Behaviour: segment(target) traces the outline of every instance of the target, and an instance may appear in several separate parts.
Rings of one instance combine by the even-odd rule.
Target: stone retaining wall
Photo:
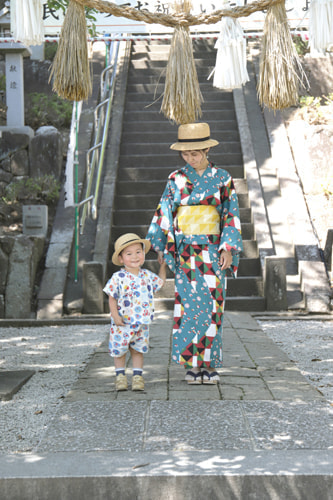
[[[0,197],[5,195],[6,187],[22,179],[33,177],[41,177],[52,174],[58,181],[61,175],[63,160],[63,141],[60,132],[54,127],[41,127],[35,133],[29,126],[21,129],[11,129],[7,127],[0,127]],[[45,238],[41,236],[34,236],[22,234],[0,236],[0,318],[15,319],[31,318],[35,316],[33,303],[37,270],[43,254],[45,243]]]

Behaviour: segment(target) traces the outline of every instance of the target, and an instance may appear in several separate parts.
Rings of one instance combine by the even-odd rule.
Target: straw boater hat
[[[119,254],[127,247],[133,244],[137,243],[141,243],[144,247],[146,255],[150,249],[151,245],[150,241],[146,240],[147,239],[142,239],[137,235],[133,233],[126,233],[117,239],[114,246],[115,250],[113,254],[112,259],[113,264],[118,265],[116,266],[120,266],[123,264],[119,260]]]
[[[171,149],[180,151],[193,150],[200,150],[215,146],[219,144],[219,142],[215,140],[210,138],[210,129],[208,123],[193,123],[189,124],[180,125],[178,129],[178,141],[170,146]]]

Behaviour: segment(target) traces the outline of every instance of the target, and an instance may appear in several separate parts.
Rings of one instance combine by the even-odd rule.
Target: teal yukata
[[[226,271],[221,271],[219,264],[219,254],[222,250],[231,251],[233,256],[232,264],[230,268],[232,275],[236,277],[239,261],[239,255],[242,250],[242,243],[238,201],[234,186],[233,180],[228,172],[211,163],[200,177],[189,164],[169,175],[168,181],[148,231],[147,238],[156,252],[163,251],[165,260],[175,275],[175,296],[172,353],[172,360],[188,369],[195,367],[217,368],[222,366],[222,331],[226,285]],[[220,234],[185,235],[177,225],[177,209],[184,205],[213,205],[220,215]]]

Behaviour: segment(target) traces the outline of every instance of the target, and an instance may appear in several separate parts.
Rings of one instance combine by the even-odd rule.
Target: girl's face
[[[126,270],[127,270],[133,274],[138,274],[140,268],[143,264],[145,260],[145,253],[143,247],[141,243],[133,243],[124,249],[119,256],[119,260],[121,264],[125,266]]]
[[[181,155],[185,162],[192,166],[194,169],[198,170],[203,169],[207,167],[208,163],[207,157],[208,149],[205,150],[189,150],[183,151],[182,150]]]

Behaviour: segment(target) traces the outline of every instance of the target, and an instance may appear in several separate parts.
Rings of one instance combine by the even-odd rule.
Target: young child
[[[116,374],[116,391],[122,391],[127,390],[128,384],[125,372],[126,355],[129,350],[131,355],[133,368],[132,391],[144,391],[143,366],[143,354],[148,351],[149,343],[149,325],[152,321],[154,315],[153,296],[163,285],[166,279],[166,263],[160,264],[159,276],[146,269],[141,268],[145,260],[145,254],[150,250],[150,242],[132,233],[127,233],[116,240],[114,253],[112,257],[113,264],[124,267],[112,275],[103,290],[109,297],[109,304],[111,315],[111,322],[109,344],[109,353],[114,358]]]

